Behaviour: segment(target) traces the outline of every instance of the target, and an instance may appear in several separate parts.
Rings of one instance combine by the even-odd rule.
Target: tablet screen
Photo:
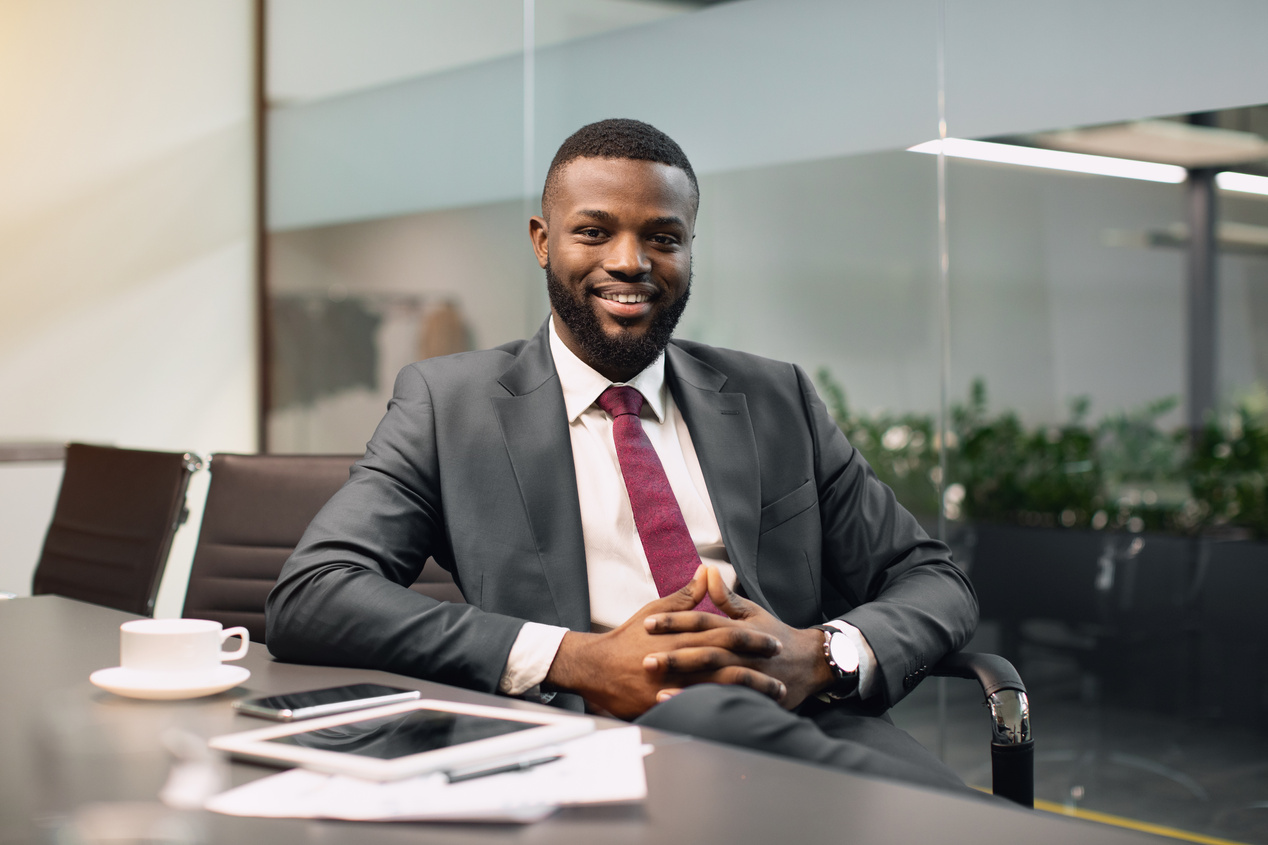
[[[539,724],[452,712],[421,709],[394,716],[352,722],[327,728],[300,732],[268,739],[267,742],[304,747],[327,751],[347,753],[380,759],[393,759],[536,728]]]

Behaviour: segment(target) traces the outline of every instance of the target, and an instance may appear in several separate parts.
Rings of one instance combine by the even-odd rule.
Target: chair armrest
[[[1034,741],[1031,733],[1027,692],[1019,674],[1009,661],[997,655],[971,652],[958,652],[949,655],[932,668],[931,676],[954,677],[977,680],[981,686],[992,716],[992,775],[993,793],[1027,807],[1033,807],[1033,759]]]
[[[992,712],[993,743],[997,745],[1021,745],[1032,741],[1030,726],[1028,699],[1024,684],[1016,670],[1009,661],[999,655],[971,652],[958,652],[948,655],[934,667],[930,674],[934,676],[963,678],[978,681]]]
[[[944,657],[931,671],[931,675],[942,677],[956,677],[979,681],[985,696],[989,698],[993,694],[1001,690],[1013,690],[1023,693],[1027,692],[1025,686],[1016,670],[1008,660],[998,655],[974,652],[955,652]]]

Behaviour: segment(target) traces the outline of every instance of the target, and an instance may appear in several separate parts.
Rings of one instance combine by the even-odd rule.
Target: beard
[[[596,370],[635,373],[641,372],[661,354],[670,340],[689,299],[691,288],[691,279],[679,299],[654,312],[647,330],[640,335],[620,334],[613,336],[603,330],[595,307],[586,292],[569,290],[553,271],[548,262],[545,268],[548,292],[552,308],[586,354],[586,363]]]

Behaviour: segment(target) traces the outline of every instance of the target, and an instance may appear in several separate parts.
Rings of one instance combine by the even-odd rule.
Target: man
[[[878,775],[952,788],[963,786],[950,771],[880,714],[907,693],[942,655],[965,644],[976,622],[976,597],[944,546],[928,538],[843,437],[799,367],[670,338],[691,292],[691,244],[700,191],[693,170],[677,143],[637,120],[608,120],[582,128],[562,145],[547,175],[540,216],[529,221],[531,242],[547,279],[552,315],[534,338],[493,349],[420,362],[402,370],[385,417],[347,483],[314,520],[268,599],[268,647],[281,659],[373,667],[490,692],[535,696],[652,725]],[[469,605],[440,603],[408,590],[429,555],[454,575]]]

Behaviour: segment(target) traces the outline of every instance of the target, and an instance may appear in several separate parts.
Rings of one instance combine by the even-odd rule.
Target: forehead
[[[565,215],[587,210],[651,217],[678,217],[689,224],[694,220],[696,200],[694,191],[686,173],[680,168],[657,162],[618,158],[614,159],[583,157],[568,163],[558,172],[554,201],[555,211]]]

